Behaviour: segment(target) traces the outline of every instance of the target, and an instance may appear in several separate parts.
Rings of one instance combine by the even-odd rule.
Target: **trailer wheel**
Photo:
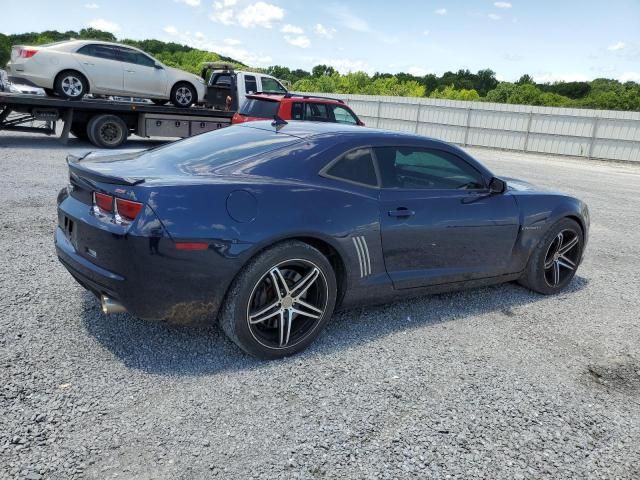
[[[89,122],[87,128],[88,139],[95,145],[102,148],[114,148],[119,146],[124,143],[127,139],[129,132],[127,125],[122,119],[114,115],[105,114],[94,116]]]
[[[63,98],[71,100],[80,100],[84,95],[88,93],[88,83],[83,74],[73,70],[66,70],[59,73],[56,77],[54,84],[54,91]]]

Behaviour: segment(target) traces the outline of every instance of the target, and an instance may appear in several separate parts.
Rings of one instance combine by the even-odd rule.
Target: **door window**
[[[275,93],[287,93],[287,91],[279,82],[272,78],[268,77],[261,77],[262,87],[262,92]]]
[[[348,152],[324,171],[323,175],[329,177],[374,187],[377,187],[378,183],[372,157],[371,150],[367,148],[362,148]]]
[[[144,54],[135,50],[123,47],[119,47],[118,52],[120,56],[121,61],[148,67],[155,67],[155,60]]]
[[[328,109],[326,104],[318,103],[305,103],[305,119],[309,121],[327,122],[331,121],[329,114]]]
[[[257,84],[256,77],[247,75],[243,78],[245,78],[245,93],[250,94],[255,93],[257,90]]]
[[[358,121],[350,110],[344,107],[336,105],[332,105],[335,120],[337,123],[350,124],[357,125]]]
[[[484,181],[479,172],[462,159],[448,152],[438,150],[422,149],[411,147],[384,147],[375,149],[383,188],[425,189],[469,190],[486,189]]]

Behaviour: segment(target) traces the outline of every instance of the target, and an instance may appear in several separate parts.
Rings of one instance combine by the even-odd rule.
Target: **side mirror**
[[[501,194],[505,192],[507,188],[507,185],[505,181],[500,179],[496,177],[493,177],[490,182],[489,185],[489,193],[494,194]]]
[[[163,67],[160,63],[156,62],[154,65],[154,68],[158,70],[164,69],[163,68]]]

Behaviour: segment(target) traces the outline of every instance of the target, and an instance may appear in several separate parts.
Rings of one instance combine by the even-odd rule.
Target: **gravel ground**
[[[579,196],[590,204],[593,228],[586,260],[569,289],[561,295],[545,298],[511,284],[345,312],[337,315],[309,350],[293,358],[265,363],[246,357],[213,326],[208,328],[176,327],[144,322],[125,315],[103,317],[94,298],[76,284],[56,259],[53,244],[56,193],[66,184],[65,152],[91,148],[75,139],[65,148],[49,137],[0,134],[1,189],[0,194],[0,478],[127,478],[155,479],[232,478],[619,478],[640,478],[640,333],[639,322],[640,166],[474,149],[468,149],[500,174],[516,176]]]

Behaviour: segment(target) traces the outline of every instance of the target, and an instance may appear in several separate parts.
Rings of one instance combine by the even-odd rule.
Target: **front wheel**
[[[197,100],[197,93],[195,89],[191,84],[184,82],[180,82],[174,86],[172,90],[170,95],[170,99],[171,103],[177,107],[183,108],[187,108],[194,104]]]
[[[299,241],[290,241],[275,246],[263,252],[246,266],[233,283],[227,295],[220,314],[220,325],[229,338],[247,353],[262,359],[272,359],[284,357],[299,352],[311,344],[332,315],[336,300],[337,289],[335,274],[331,265],[325,256],[313,247]]]
[[[540,241],[532,253],[525,272],[519,283],[539,293],[546,294],[554,294],[565,288],[574,277],[582,257],[584,237],[580,225],[572,219],[564,218],[554,224]]]

